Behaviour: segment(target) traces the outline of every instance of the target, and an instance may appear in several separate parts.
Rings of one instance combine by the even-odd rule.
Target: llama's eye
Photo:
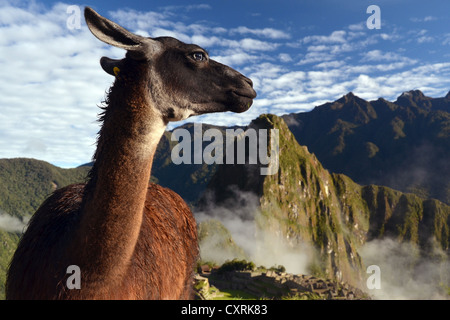
[[[192,54],[193,59],[196,61],[205,61],[206,59],[206,57],[204,53],[202,52],[196,52]]]

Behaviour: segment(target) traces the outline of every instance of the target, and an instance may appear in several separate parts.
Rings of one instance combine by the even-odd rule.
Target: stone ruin
[[[200,299],[209,299],[208,293],[210,285],[220,290],[226,291],[228,289],[239,290],[250,294],[258,298],[279,299],[284,298],[293,299],[298,298],[313,299],[336,300],[351,300],[370,299],[369,295],[361,290],[346,283],[328,279],[323,279],[312,276],[291,274],[283,272],[270,271],[262,272],[242,271],[214,272],[216,270],[211,270],[212,272],[202,272],[196,276],[196,283],[203,282],[203,288],[202,290],[205,295],[199,294]]]

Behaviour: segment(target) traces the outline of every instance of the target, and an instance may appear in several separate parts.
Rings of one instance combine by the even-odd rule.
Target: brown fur
[[[10,270],[9,279],[21,279],[17,281],[9,281],[7,287],[8,299],[175,299],[192,299],[191,277],[198,253],[197,242],[196,223],[188,207],[180,197],[172,191],[155,184],[150,184],[147,191],[147,200],[145,204],[145,213],[137,244],[126,274],[116,287],[108,287],[94,292],[82,290],[90,276],[81,267],[81,290],[67,290],[66,285],[66,267],[71,264],[66,261],[63,249],[72,237],[80,222],[80,208],[85,186],[84,184],[76,184],[56,191],[50,198],[46,200],[33,217],[29,229],[22,238],[16,256],[28,262]],[[152,230],[166,230],[157,234]]]

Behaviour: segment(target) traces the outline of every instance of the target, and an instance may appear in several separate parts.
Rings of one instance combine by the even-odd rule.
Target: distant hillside
[[[282,116],[299,143],[308,147],[329,171],[344,174],[361,184],[374,184],[388,186],[402,191],[413,192],[425,198],[436,198],[450,205],[450,92],[443,98],[427,98],[421,91],[416,90],[403,93],[393,103],[382,98],[369,102],[349,93],[336,101],[319,106],[308,112]]]
[[[400,243],[411,243],[427,259],[437,259],[430,247],[442,252],[449,252],[450,231],[450,206],[436,200],[428,200],[413,194],[404,193],[385,187],[372,185],[362,186],[354,182],[345,175],[331,173],[325,169],[314,155],[305,147],[300,146],[282,119],[272,115],[263,115],[251,123],[249,128],[275,128],[279,130],[279,144],[280,168],[276,175],[261,176],[259,170],[261,165],[220,165],[208,186],[206,200],[200,201],[198,210],[220,219],[222,208],[229,208],[242,223],[251,220],[257,225],[256,233],[261,235],[272,234],[284,239],[293,248],[308,245],[313,246],[315,254],[310,261],[310,271],[316,275],[345,281],[355,285],[363,285],[366,277],[366,266],[359,249],[372,240],[389,238],[395,239]],[[250,192],[255,193],[254,197],[241,197]],[[266,246],[267,255],[270,245]],[[249,206],[252,210],[243,210]],[[257,241],[258,234],[253,239]]]
[[[81,167],[73,169],[64,169],[56,167],[46,162],[34,159],[18,158],[16,159],[0,159],[0,299],[4,299],[4,286],[8,264],[17,246],[21,234],[31,216],[41,204],[53,191],[57,189],[73,183],[85,181],[89,167]]]
[[[18,218],[32,215],[47,196],[57,189],[72,183],[85,181],[89,167],[81,167],[73,169],[62,169],[43,161],[33,159],[21,158],[15,159],[0,159],[0,210]]]

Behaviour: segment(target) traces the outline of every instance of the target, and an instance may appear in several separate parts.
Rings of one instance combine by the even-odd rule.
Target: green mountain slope
[[[16,159],[0,159],[0,299],[4,299],[4,285],[9,262],[17,246],[21,234],[25,227],[28,220],[48,195],[57,189],[73,183],[85,181],[89,167],[82,167],[71,169],[64,169],[56,167],[46,162],[33,159],[18,158]]]
[[[19,240],[20,234],[6,231],[0,228],[0,300],[5,299],[5,285],[7,268],[17,246]]]
[[[82,167],[71,169],[64,169],[56,167],[46,162],[34,159],[18,158],[16,159],[0,159],[0,209],[11,215],[19,218],[33,214],[45,198],[58,188],[62,187],[75,182],[84,182],[89,168],[87,167]]]
[[[307,148],[299,145],[282,118],[271,115],[263,115],[251,123],[249,128],[275,128],[279,130],[279,169],[277,174],[265,176],[259,175],[261,165],[220,165],[208,186],[208,199],[212,198],[217,206],[228,206],[237,201],[236,194],[255,193],[257,197],[249,198],[255,209],[252,216],[257,226],[257,232],[274,234],[284,239],[292,247],[309,245],[314,247],[316,254],[310,262],[310,271],[318,275],[345,281],[358,286],[364,285],[366,277],[366,266],[359,252],[363,245],[374,239],[389,237],[401,242],[412,243],[425,255],[435,238],[440,250],[448,253],[449,246],[450,206],[436,200],[427,200],[416,195],[404,193],[385,187],[372,185],[366,186],[359,185],[343,174],[333,174],[325,169],[314,154],[309,153]],[[202,200],[198,203],[202,210],[208,201]],[[214,217],[214,207],[207,210]],[[240,207],[250,205],[244,202]]]

